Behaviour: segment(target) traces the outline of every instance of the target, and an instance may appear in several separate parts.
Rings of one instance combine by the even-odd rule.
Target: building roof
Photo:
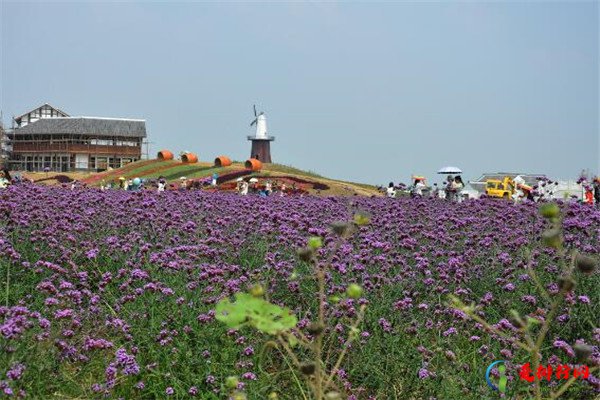
[[[23,127],[14,129],[12,136],[31,134],[68,134],[89,135],[113,137],[132,137],[141,138],[146,137],[146,133],[145,120],[91,117],[57,117],[53,118],[46,118],[35,121]]]
[[[58,113],[63,115],[65,117],[69,117],[69,115],[63,111],[47,103],[44,103],[44,104],[20,115],[15,117],[14,118],[15,121],[20,119],[26,115],[38,110],[46,106],[50,107]]]

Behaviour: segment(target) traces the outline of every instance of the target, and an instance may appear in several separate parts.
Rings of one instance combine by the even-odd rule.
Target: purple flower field
[[[311,236],[323,236],[323,255],[332,248],[335,237],[329,229],[331,222],[349,220],[359,210],[369,213],[372,221],[342,246],[331,262],[333,273],[327,275],[327,294],[342,296],[350,282],[364,287],[363,299],[327,303],[326,313],[339,321],[332,328],[340,337],[324,346],[332,355],[342,350],[350,320],[361,304],[368,304],[359,334],[337,374],[346,399],[469,399],[498,398],[485,383],[485,368],[494,360],[507,360],[508,393],[516,398],[529,389],[529,383],[519,380],[518,367],[532,360],[510,340],[485,332],[483,326],[449,305],[449,294],[465,303],[480,306],[479,315],[510,336],[519,334],[510,319],[511,309],[542,322],[548,314],[549,302],[540,295],[526,270],[529,261],[548,293],[559,293],[560,258],[554,249],[544,247],[540,239],[547,223],[538,213],[538,204],[486,200],[452,203],[430,199],[257,197],[189,192],[70,191],[56,187],[21,185],[0,192],[0,397],[45,398],[185,398],[224,399],[224,378],[235,375],[249,399],[264,399],[273,391],[282,399],[302,399],[304,393],[282,355],[263,346],[269,338],[250,329],[230,330],[215,319],[214,306],[221,299],[261,282],[272,302],[290,307],[299,320],[298,327],[304,331],[315,318],[317,288],[307,276],[312,270],[295,255]],[[593,346],[589,366],[600,364],[600,281],[597,270],[589,276],[576,272],[577,281],[554,317],[542,351],[542,365],[577,364],[573,347],[580,342]],[[600,255],[600,210],[574,203],[561,205],[566,246],[596,257]],[[578,380],[562,398],[591,399],[600,392],[600,380],[596,371],[586,381]],[[541,382],[545,393],[558,382]]]

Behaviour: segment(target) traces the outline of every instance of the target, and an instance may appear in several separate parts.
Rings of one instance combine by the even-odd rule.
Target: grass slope
[[[189,179],[199,179],[209,177],[214,173],[221,175],[244,169],[244,164],[240,162],[234,162],[230,167],[216,167],[210,163],[203,162],[192,164],[183,164],[178,161],[145,160],[129,164],[122,168],[91,175],[82,181],[92,186],[99,186],[101,182],[115,181],[122,176],[128,179],[137,177],[147,179],[155,179],[161,176],[166,178],[168,182],[173,182],[184,176]],[[302,179],[312,183],[319,183],[329,186],[328,190],[320,191],[321,195],[357,195],[368,196],[377,194],[376,188],[370,185],[348,182],[326,178],[311,171],[304,171],[290,166],[278,164],[267,164],[256,175],[276,179],[280,177],[289,177]],[[314,193],[316,191],[308,190]]]

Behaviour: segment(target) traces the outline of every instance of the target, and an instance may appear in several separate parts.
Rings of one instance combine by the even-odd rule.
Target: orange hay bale
[[[183,163],[197,163],[198,161],[198,156],[192,153],[186,153],[181,156],[181,159]]]
[[[173,153],[171,151],[167,150],[160,150],[157,155],[157,159],[162,160],[172,160],[174,157]]]
[[[216,158],[215,157],[214,165],[217,167],[225,167],[233,165],[231,159],[225,156],[220,156]]]
[[[262,164],[258,159],[250,158],[252,159],[248,159],[245,163],[245,168],[254,171],[258,171],[262,169]]]

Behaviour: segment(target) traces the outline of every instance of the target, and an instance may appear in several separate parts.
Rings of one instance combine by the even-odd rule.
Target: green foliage
[[[543,321],[528,317],[524,320],[517,310],[510,309],[510,323],[518,329],[518,333],[507,334],[490,323],[489,318],[485,318],[477,312],[477,308],[473,305],[465,305],[457,296],[449,295],[450,304],[457,309],[461,310],[471,318],[497,337],[512,341],[512,345],[524,351],[528,360],[531,360],[532,371],[539,371],[543,358],[544,343],[552,327],[554,318],[560,309],[565,297],[575,289],[576,283],[574,272],[576,268],[587,276],[594,270],[596,261],[593,257],[585,256],[578,254],[577,250],[572,250],[570,256],[571,262],[568,266],[565,261],[567,252],[563,245],[563,237],[562,216],[559,207],[553,203],[541,205],[539,212],[550,223],[550,227],[542,233],[542,241],[545,246],[556,250],[560,258],[561,268],[560,275],[553,277],[560,291],[557,295],[551,296],[541,283],[539,278],[530,263],[526,270],[529,277],[536,285],[539,294],[550,302],[550,308]],[[591,346],[579,343],[574,346],[577,361],[585,362],[592,352]],[[567,381],[550,393],[550,400],[559,399],[569,388],[573,381]],[[533,382],[533,390],[536,400],[542,400],[544,396],[544,390],[540,383],[540,378]],[[502,394],[506,389],[505,367],[501,366],[500,373],[499,389]],[[600,367],[596,365],[590,368],[591,373]],[[531,257],[530,252],[526,252],[526,257]]]
[[[369,224],[370,220],[370,216],[368,214],[364,213],[356,213],[354,216],[353,221],[356,225],[361,226]]]
[[[414,307],[403,312],[393,311],[395,302],[408,290],[419,292],[414,302],[427,302],[433,308],[442,306],[443,296],[432,295],[433,288],[405,279],[378,289],[365,287],[364,295],[369,301],[369,309],[360,328],[372,335],[366,340],[358,339],[341,365],[354,387],[362,387],[379,399],[425,399],[429,398],[474,400],[495,398],[482,377],[488,361],[478,352],[484,344],[495,356],[506,346],[490,335],[483,335],[473,328],[473,321],[456,321],[455,325],[463,335],[443,337],[438,329],[425,329],[428,315]],[[213,284],[208,280],[198,281],[198,288],[188,291],[189,276],[149,263],[145,267],[154,279],[175,290],[175,296],[164,296],[157,292],[147,292],[122,305],[121,312],[125,316],[139,351],[136,357],[142,369],[155,364],[143,378],[146,388],[143,392],[133,388],[139,377],[124,377],[114,389],[110,398],[164,398],[167,384],[175,389],[175,398],[183,398],[191,385],[199,386],[199,399],[213,400],[226,398],[223,391],[216,395],[213,391],[225,386],[227,376],[241,374],[237,365],[242,347],[250,345],[257,349],[266,339],[257,329],[243,330],[247,344],[235,344],[236,337],[226,335],[226,325],[213,323],[198,326],[197,315],[209,313],[216,305],[199,301],[204,290]],[[91,385],[103,382],[106,367],[115,349],[92,351],[90,363],[58,363],[59,351],[52,341],[36,341],[40,329],[27,331],[27,339],[12,345],[0,337],[0,344],[13,348],[0,356],[1,378],[12,363],[20,360],[27,366],[22,382],[28,398],[99,398],[103,395],[92,392]],[[239,265],[248,275],[253,283],[259,281],[272,301],[295,310],[316,310],[318,302],[312,264],[301,262],[288,269],[284,279],[279,272],[263,268],[265,257],[277,254],[277,260],[293,261],[295,254],[292,248],[272,245],[276,239],[247,236],[236,252],[224,252],[220,257],[228,263]],[[600,311],[598,254],[576,257],[573,275],[577,282],[573,295],[590,294],[590,304],[577,303],[570,307],[570,320],[563,324],[553,324],[542,349],[543,361],[552,353],[551,341],[558,336],[571,344],[582,337],[590,344]],[[541,321],[527,316],[538,307],[549,306],[555,295],[545,304],[542,296],[536,307],[517,300],[536,291],[535,280],[525,281],[512,292],[504,291],[496,282],[502,271],[491,267],[483,278],[466,282],[450,281],[446,287],[451,293],[460,288],[467,288],[473,295],[464,297],[467,303],[490,292],[494,297],[493,303],[483,309],[487,321],[494,323],[506,316],[513,307],[531,332],[540,332]],[[242,358],[254,363],[257,380],[244,382],[248,399],[266,399],[275,390],[281,400],[311,398],[303,395],[290,359],[276,349],[261,358],[259,352]],[[27,299],[27,306],[33,309],[43,309],[45,297],[36,288],[42,281],[55,279],[51,270],[18,267],[4,256],[0,261],[2,304],[16,305],[20,299]],[[118,303],[123,294],[119,286],[122,281],[116,280],[107,284],[98,315],[82,321],[81,331],[97,337],[110,337],[116,347],[127,346],[132,342],[105,326],[104,315],[112,315],[111,305]],[[130,258],[138,254],[139,246],[133,244],[131,250],[108,256],[109,249],[103,247],[97,261],[92,262],[76,254],[79,268],[90,271],[89,283],[91,290],[96,290],[102,274],[109,272],[116,276]],[[40,221],[33,221],[30,227],[20,227],[14,246],[24,259],[33,265],[39,260],[47,259],[54,250],[40,243],[29,240]],[[556,282],[557,274],[552,268],[559,262],[554,249],[543,249],[537,260],[536,275],[542,288]],[[421,380],[416,373],[423,363],[423,355],[416,349],[423,345],[434,352],[428,362],[439,377]],[[561,398],[572,399],[590,398],[588,384],[577,380]],[[518,381],[508,381],[506,398],[529,398],[529,386]],[[331,282],[343,289],[355,275],[329,270]],[[472,265],[485,265],[500,250],[493,247],[470,261]],[[156,337],[165,329],[179,332],[168,345],[158,346]],[[286,335],[285,340],[298,355],[309,353],[294,335]],[[532,361],[528,352],[515,349],[514,365]],[[54,325],[51,338],[60,338],[63,330],[72,328],[64,321]],[[379,318],[386,318],[393,325],[393,332],[385,333],[378,324]],[[365,265],[367,274],[381,273],[381,264]],[[329,296],[330,307],[344,298],[341,291]],[[524,252],[514,251],[515,262],[528,263]],[[291,292],[286,284],[290,280],[299,282],[299,293]],[[198,263],[214,263],[214,256],[208,254],[198,258]],[[456,360],[448,360],[442,351],[451,348],[456,354]],[[588,350],[573,344],[573,350],[583,358]],[[400,272],[404,267],[400,264],[388,271],[389,277]],[[345,222],[339,225],[340,234],[355,226]],[[418,334],[404,333],[413,322],[418,328]],[[340,323],[350,332],[351,319],[345,317]],[[217,380],[214,387],[204,382],[209,374]],[[10,275],[10,293],[5,297],[7,271]],[[97,241],[97,233],[90,231],[85,240]],[[481,335],[481,340],[472,342],[468,338],[471,333]],[[552,387],[542,385],[543,394],[547,397]],[[425,246],[435,243],[435,239],[422,239]],[[106,234],[122,235],[121,231],[109,230]],[[335,398],[335,392],[329,391],[324,398]],[[209,359],[202,355],[203,350],[211,350]],[[339,350],[338,342],[332,341],[333,351]],[[185,298],[182,306],[175,301],[178,297]],[[187,233],[178,232],[185,241]]]
[[[356,284],[351,284],[347,287],[346,292],[348,296],[349,297],[353,299],[359,299],[363,292],[363,288]]]
[[[541,205],[539,209],[540,214],[545,218],[554,218],[558,217],[560,213],[560,209],[557,204],[553,203],[546,203],[542,205]]]
[[[311,237],[309,238],[307,243],[308,247],[314,250],[321,248],[323,245],[323,243],[322,238],[318,237],[314,236],[316,237]]]
[[[244,326],[252,326],[261,332],[273,335],[287,331],[296,326],[297,322],[297,318],[291,313],[289,309],[280,307],[269,302],[246,293],[237,293],[235,296],[236,301],[232,302],[227,298],[221,300],[216,307],[216,319],[224,323],[229,327],[233,329],[238,329]]]

